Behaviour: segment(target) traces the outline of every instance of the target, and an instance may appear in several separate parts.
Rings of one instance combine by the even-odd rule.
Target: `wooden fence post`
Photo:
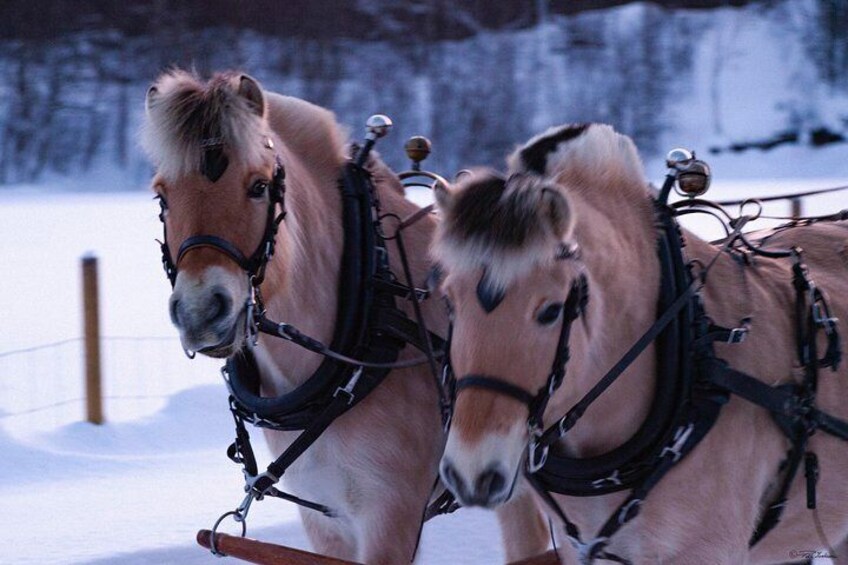
[[[84,324],[85,383],[86,407],[86,418],[88,422],[99,425],[104,422],[102,399],[99,310],[98,276],[97,257],[90,253],[82,257],[82,269]]]
[[[791,214],[792,218],[798,218],[802,217],[802,200],[799,198],[791,198]]]

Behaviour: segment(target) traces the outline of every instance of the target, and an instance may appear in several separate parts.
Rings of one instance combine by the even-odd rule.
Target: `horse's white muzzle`
[[[242,346],[245,336],[245,306],[248,295],[248,285],[245,277],[239,277],[224,268],[215,266],[208,268],[198,275],[180,271],[170,300],[169,307],[172,322],[179,330],[183,348],[188,352],[199,352],[209,356],[218,358],[227,357]]]
[[[488,434],[474,444],[464,441],[459,434],[452,432],[449,436],[445,451],[440,464],[440,474],[443,482],[463,506],[478,506],[493,508],[506,502],[511,497],[522,461],[526,439],[526,426],[517,424],[508,434]]]

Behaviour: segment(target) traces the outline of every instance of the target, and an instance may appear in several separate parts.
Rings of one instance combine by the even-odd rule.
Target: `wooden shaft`
[[[86,411],[86,418],[88,422],[99,425],[104,422],[102,399],[100,340],[97,258],[92,255],[86,255],[82,260],[84,327],[85,379]]]
[[[353,562],[265,542],[221,533],[216,533],[215,538],[218,551],[232,557],[260,565],[360,565]],[[560,565],[560,560],[556,553],[552,550],[546,553],[519,561],[513,562],[508,565]],[[211,549],[212,532],[208,530],[200,530],[197,535],[197,543],[206,549]]]
[[[313,553],[247,538],[218,533],[215,535],[218,552],[252,563],[263,565],[360,565],[353,562],[320,555]],[[211,542],[212,532],[208,530],[200,530],[197,535],[197,542],[206,549],[211,549]]]
[[[553,549],[545,553],[518,561],[512,562],[508,565],[560,565],[561,563],[559,556]]]

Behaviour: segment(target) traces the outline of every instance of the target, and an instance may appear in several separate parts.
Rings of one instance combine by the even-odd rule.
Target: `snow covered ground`
[[[224,389],[215,361],[184,359],[167,317],[166,303],[169,292],[154,239],[161,234],[156,205],[148,193],[56,193],[40,187],[21,187],[0,191],[0,237],[4,270],[0,283],[0,352],[78,337],[81,333],[79,258],[89,251],[100,257],[107,425],[98,427],[82,423],[81,342],[73,341],[35,351],[0,356],[0,563],[219,563],[194,544],[194,534],[241,500],[241,472],[223,454],[232,434]],[[848,184],[848,153],[842,145],[814,153],[790,147],[765,154],[710,158],[716,173],[711,196],[716,199],[769,194]],[[421,563],[496,563],[502,557],[493,513],[465,510],[426,525],[421,552]],[[271,499],[252,508],[249,535],[298,547],[309,548],[294,506]],[[848,208],[848,192],[806,200],[805,212],[822,213]],[[792,162],[805,163],[818,159],[817,175],[771,180],[768,171],[777,168],[789,175]],[[664,171],[659,162],[648,165],[650,176],[659,184]],[[694,223],[698,232],[709,238],[718,234],[707,223]],[[769,208],[772,213],[787,213],[786,205]]]

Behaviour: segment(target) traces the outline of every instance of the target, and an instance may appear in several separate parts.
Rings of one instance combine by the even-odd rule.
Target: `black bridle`
[[[529,412],[528,423],[531,435],[538,436],[542,429],[544,413],[551,397],[564,381],[568,361],[570,357],[569,343],[572,325],[585,311],[589,298],[587,277],[582,273],[574,280],[563,304],[561,326],[553,361],[546,383],[533,394],[525,389],[499,377],[483,374],[467,374],[457,378],[453,384],[454,399],[461,391],[473,388],[487,390],[510,397],[527,406]],[[527,464],[535,471],[544,464],[544,460],[539,460],[532,453]],[[575,259],[579,256],[575,249],[571,255],[560,257],[562,259]],[[446,366],[449,375],[453,373],[448,360]]]
[[[160,245],[163,267],[172,287],[176,284],[179,263],[186,254],[192,250],[203,247],[212,248],[228,257],[246,273],[253,289],[257,289],[264,279],[265,269],[275,250],[277,233],[280,225],[286,216],[285,199],[285,169],[278,154],[275,158],[275,169],[268,190],[268,202],[265,225],[260,242],[250,256],[246,256],[237,246],[225,239],[215,235],[198,234],[190,236],[183,241],[178,249],[176,261],[172,258],[168,242],[166,217],[167,205],[164,199],[160,198],[160,211],[159,218],[163,225],[163,239]]]

